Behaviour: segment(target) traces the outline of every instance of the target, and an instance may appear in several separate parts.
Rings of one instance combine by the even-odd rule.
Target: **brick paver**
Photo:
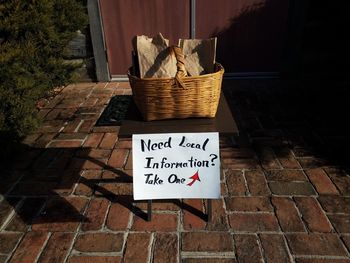
[[[133,262],[173,262],[194,263],[198,262],[217,263],[240,262],[350,263],[350,179],[348,167],[322,149],[329,138],[335,140],[337,133],[327,130],[318,117],[319,112],[303,111],[299,115],[296,106],[301,98],[292,91],[289,96],[282,92],[283,82],[276,80],[235,80],[224,82],[226,96],[235,113],[241,136],[234,139],[222,136],[220,142],[222,169],[221,183],[222,197],[212,202],[212,222],[206,222],[206,200],[174,200],[154,201],[152,222],[145,221],[147,202],[135,202],[132,198],[132,150],[131,139],[118,138],[118,126],[95,126],[96,122],[112,96],[132,94],[128,83],[81,83],[67,86],[38,113],[43,119],[42,127],[22,141],[26,146],[24,152],[14,157],[13,163],[2,170],[0,188],[0,262]]]

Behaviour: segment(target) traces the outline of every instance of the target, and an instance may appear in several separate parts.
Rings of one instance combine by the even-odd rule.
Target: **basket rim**
[[[217,74],[224,73],[224,69],[223,66],[219,63],[215,62],[215,64],[218,68],[218,70],[212,73],[205,74],[196,76],[187,76],[180,79],[184,79],[183,80],[194,78],[206,78]],[[131,74],[130,72],[132,68],[131,66],[128,70],[127,75],[135,79],[146,81],[164,80],[165,82],[166,80],[170,81],[174,79],[175,79],[175,77],[171,77],[153,78],[140,78]]]

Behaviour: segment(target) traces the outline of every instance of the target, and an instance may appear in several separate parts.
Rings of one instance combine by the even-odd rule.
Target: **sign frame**
[[[220,160],[219,132],[204,132],[202,133],[165,133],[143,134],[133,134],[132,140],[133,160],[133,171],[137,170],[138,174],[137,182],[140,186],[135,186],[135,173],[133,177],[133,194],[135,200],[147,200],[147,221],[151,221],[152,217],[152,200],[169,199],[180,199],[184,198],[203,199],[207,199],[207,208],[206,221],[211,222],[212,206],[212,199],[217,199],[221,197],[220,180],[221,167]],[[201,192],[199,196],[175,196],[163,197],[155,196],[155,198],[149,198],[149,194],[144,197],[140,198],[140,193],[136,199],[135,196],[135,192],[140,190],[141,179],[145,180],[145,178],[140,176],[141,174],[146,175],[140,166],[141,159],[142,161],[143,168],[152,168],[144,161],[148,158],[149,164],[151,159],[153,162],[153,157],[147,157],[141,154],[141,144],[143,152],[162,148],[158,146],[166,146],[175,148],[180,146],[185,138],[191,138],[196,137],[195,143],[188,144],[189,148],[185,150],[186,154],[196,156],[196,154],[203,155],[203,153],[198,153],[198,151],[202,151],[208,156],[210,152],[214,152],[210,156],[213,161],[209,164],[213,167],[209,167],[208,161],[205,162],[206,166],[202,168],[212,172],[212,178],[209,178],[214,182],[214,190],[209,189],[204,195]],[[191,187],[199,179],[198,169],[196,173],[186,180],[186,185]],[[179,138],[182,137],[182,140],[179,145]],[[146,138],[154,138],[154,142],[149,139]],[[146,184],[149,177],[147,177],[144,185]],[[161,139],[156,139],[155,138],[158,135]],[[206,152],[206,147],[208,144],[208,151]],[[164,137],[169,139],[164,141]],[[203,143],[198,143],[201,139]],[[165,154],[160,149],[159,152]],[[163,142],[159,142],[159,140],[163,140]],[[154,145],[153,149],[150,145]],[[214,194],[210,194],[211,190]],[[165,151],[168,155],[170,153]],[[190,178],[193,180],[189,182]],[[183,150],[181,153],[184,154]]]

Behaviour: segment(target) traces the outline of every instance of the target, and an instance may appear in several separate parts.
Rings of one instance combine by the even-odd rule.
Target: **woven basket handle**
[[[171,49],[171,53],[172,51],[175,55],[177,62],[177,72],[175,76],[175,78],[177,82],[182,88],[186,89],[186,87],[182,81],[181,79],[187,76],[187,72],[185,68],[185,57],[183,53],[181,48],[177,46],[172,46]]]

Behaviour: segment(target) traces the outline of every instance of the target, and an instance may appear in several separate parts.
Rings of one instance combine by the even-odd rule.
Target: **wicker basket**
[[[139,78],[128,73],[129,80],[132,90],[134,100],[137,107],[146,121],[169,119],[181,119],[193,117],[202,117],[213,118],[216,114],[221,91],[221,86],[224,69],[220,64],[216,63],[214,73],[191,77],[183,76],[183,70],[178,62],[178,73],[175,78]]]

